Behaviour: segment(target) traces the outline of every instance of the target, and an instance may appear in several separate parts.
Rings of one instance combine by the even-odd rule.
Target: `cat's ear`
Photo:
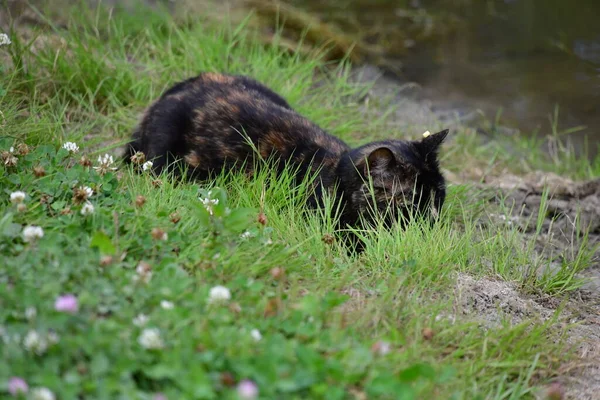
[[[384,147],[380,147],[372,151],[371,151],[367,157],[367,161],[368,171],[386,170],[396,164],[396,159],[394,154],[390,148]]]
[[[448,134],[450,130],[446,129],[444,130],[430,135],[426,137],[419,141],[416,141],[415,144],[420,154],[427,160],[434,160],[437,156],[440,146]]]

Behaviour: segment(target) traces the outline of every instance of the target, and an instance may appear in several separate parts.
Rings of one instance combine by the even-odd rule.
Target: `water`
[[[559,130],[582,126],[586,129],[572,136],[579,148],[583,147],[583,138],[587,136],[590,149],[593,153],[600,142],[600,11],[600,0],[408,0],[404,1],[378,0],[350,0],[342,2],[335,0],[296,0],[292,3],[317,14],[326,21],[332,21],[349,33],[361,30],[363,39],[385,47],[386,57],[393,62],[402,63],[401,72],[404,76],[423,85],[425,93],[439,104],[460,109],[481,109],[492,120],[501,109],[501,123],[517,127],[524,132],[551,133],[549,117],[559,105]]]

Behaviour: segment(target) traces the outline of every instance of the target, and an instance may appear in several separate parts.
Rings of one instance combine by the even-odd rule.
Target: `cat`
[[[178,162],[186,165],[189,177],[200,180],[206,180],[224,170],[244,168],[249,173],[254,163],[250,161],[259,154],[262,159],[274,159],[279,172],[287,165],[293,165],[297,180],[301,180],[308,174],[316,174],[314,190],[308,201],[311,207],[320,206],[325,190],[332,194],[343,205],[339,221],[340,227],[358,227],[361,220],[374,222],[378,213],[388,226],[407,220],[417,214],[436,220],[444,203],[446,186],[438,165],[438,154],[440,146],[448,134],[447,129],[416,141],[388,140],[369,143],[354,149],[293,110],[286,100],[256,80],[243,76],[204,72],[197,76],[175,84],[146,110],[134,132],[126,154],[126,161],[136,160],[143,153],[146,160],[152,160],[154,172],[159,173]]]

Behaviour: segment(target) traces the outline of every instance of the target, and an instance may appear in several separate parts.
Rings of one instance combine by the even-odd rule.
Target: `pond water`
[[[482,109],[490,120],[502,109],[501,122],[525,132],[551,133],[549,115],[559,106],[559,129],[563,130],[578,126],[586,126],[585,130],[572,135],[580,150],[586,135],[591,153],[595,153],[600,139],[600,16],[600,0],[380,0],[294,0],[290,2],[316,14],[326,21],[333,21],[344,30],[363,29],[362,38],[375,44],[383,44],[388,59],[401,65],[400,71],[403,76],[422,85],[426,94],[436,102],[459,110]]]

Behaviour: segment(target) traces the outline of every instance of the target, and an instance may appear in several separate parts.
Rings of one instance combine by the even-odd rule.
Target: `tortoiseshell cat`
[[[147,160],[153,160],[153,168],[158,174],[175,160],[184,161],[191,177],[203,180],[225,169],[236,168],[244,164],[247,171],[255,164],[251,160],[259,153],[262,158],[276,158],[278,171],[288,162],[297,170],[297,178],[301,180],[308,173],[318,172],[314,193],[309,201],[312,206],[319,205],[324,190],[332,192],[343,204],[340,226],[356,226],[362,216],[372,221],[373,209],[384,213],[386,222],[390,224],[416,213],[436,218],[445,200],[445,181],[439,170],[437,158],[438,150],[449,130],[433,134],[418,141],[389,140],[370,143],[354,149],[293,110],[284,99],[260,83],[247,77],[208,73],[203,73],[198,76],[176,84],[147,109],[133,135],[127,159],[137,152],[143,152]]]

